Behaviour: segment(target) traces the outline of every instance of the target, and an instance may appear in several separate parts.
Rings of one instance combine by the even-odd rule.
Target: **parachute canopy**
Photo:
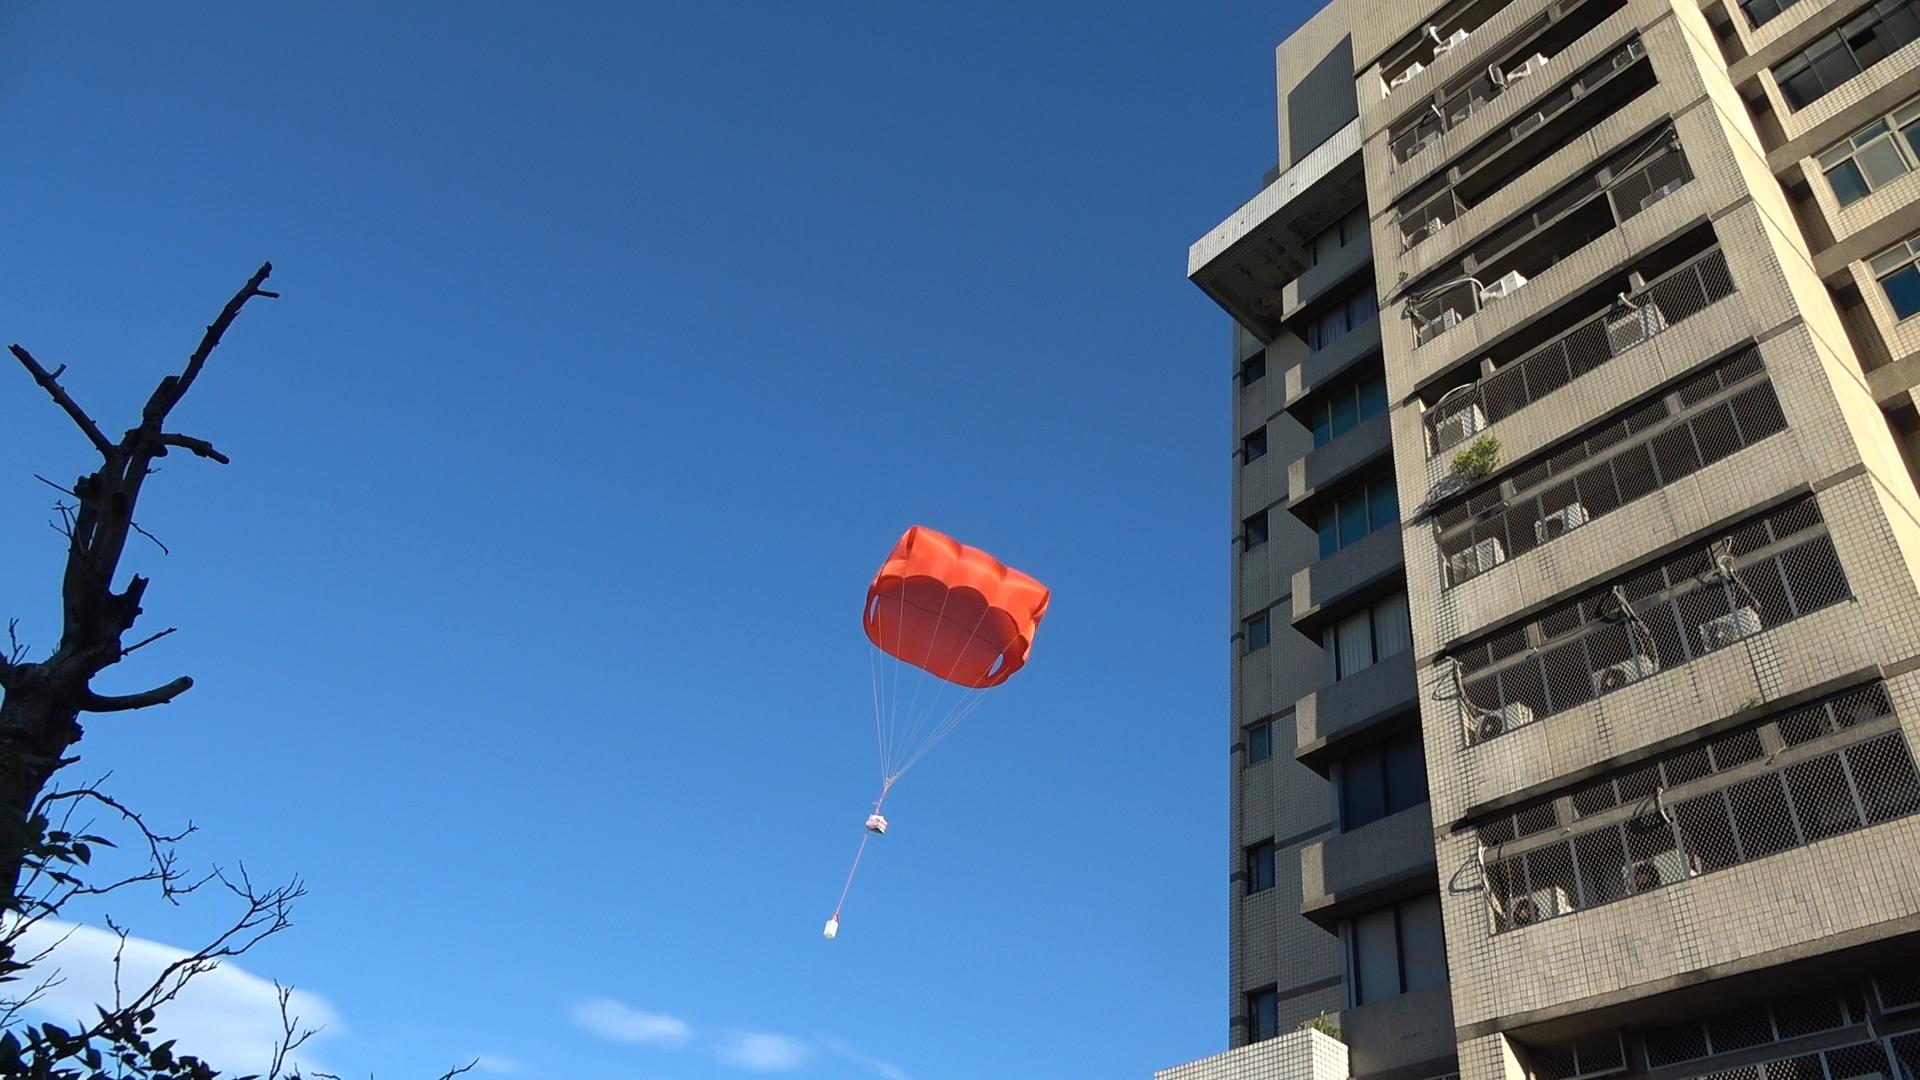
[[[1035,632],[1048,607],[1050,591],[1032,577],[1008,567],[987,552],[961,544],[933,529],[915,525],[902,536],[870,584],[864,615],[865,632],[876,647],[898,659],[960,686],[981,689],[999,685],[1025,664]]]

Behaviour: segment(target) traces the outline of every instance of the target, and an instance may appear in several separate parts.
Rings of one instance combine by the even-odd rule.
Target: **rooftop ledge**
[[[1263,340],[1270,340],[1280,329],[1284,285],[1307,270],[1308,242],[1364,197],[1360,126],[1356,117],[1189,248],[1189,279],[1232,316]]]

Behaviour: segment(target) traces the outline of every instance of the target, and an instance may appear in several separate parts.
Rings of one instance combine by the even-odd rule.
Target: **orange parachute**
[[[941,532],[914,525],[901,538],[869,586],[864,619],[867,636],[881,651],[950,682],[977,690],[999,685],[1024,665],[1035,632],[1049,605],[1049,590],[1030,576],[1010,568],[983,550],[960,544]]]
[[[1027,662],[1033,638],[1050,602],[1050,591],[1034,578],[1007,566],[991,555],[924,526],[913,526],[902,536],[869,584],[862,622],[874,649],[873,678],[876,733],[881,757],[881,787],[838,904],[822,933],[830,940],[837,936],[841,912],[868,841],[887,832],[888,822],[879,812],[898,779],[973,711],[987,689],[1001,685]],[[924,706],[921,700],[930,683],[933,689]]]

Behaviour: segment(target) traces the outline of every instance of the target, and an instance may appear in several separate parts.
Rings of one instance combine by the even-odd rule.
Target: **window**
[[[1249,550],[1264,544],[1269,540],[1269,511],[1263,510],[1243,521],[1243,537],[1244,547]]]
[[[1271,622],[1270,613],[1263,612],[1245,621],[1246,651],[1250,653],[1266,648],[1271,639]]]
[[[1408,650],[1412,645],[1406,594],[1402,593],[1384,598],[1323,630],[1323,650],[1326,657],[1328,681],[1345,678],[1383,659]]]
[[[1798,0],[1740,0],[1740,6],[1747,16],[1751,26],[1757,29],[1783,11],[1793,6]]]
[[[1244,359],[1240,366],[1239,378],[1242,386],[1249,386],[1266,376],[1266,359],[1264,351],[1260,351]]]
[[[1904,320],[1920,312],[1920,269],[1916,269],[1916,261],[1920,259],[1920,235],[1916,235],[1873,257],[1870,261],[1871,268],[1898,320]]]
[[[1846,206],[1920,165],[1920,100],[1915,100],[1875,121],[1819,156],[1820,165],[1840,206]]]
[[[1790,110],[1797,110],[1820,98],[1906,44],[1920,38],[1920,0],[1881,0],[1772,70],[1775,79]]]
[[[1348,831],[1428,801],[1429,796],[1421,733],[1416,727],[1338,761],[1334,775],[1342,831]]]
[[[1308,267],[1318,266],[1343,248],[1369,238],[1369,233],[1366,206],[1362,204],[1356,207],[1340,220],[1319,232],[1306,244]]]
[[[1270,759],[1272,755],[1272,721],[1265,721],[1249,726],[1246,733],[1247,761],[1249,765],[1260,763]]]
[[[1363,286],[1355,292],[1333,303],[1323,312],[1309,321],[1306,327],[1305,339],[1310,350],[1318,351],[1330,346],[1377,315],[1377,298],[1370,283]]]
[[[1276,848],[1272,840],[1249,847],[1246,852],[1247,866],[1247,894],[1258,893],[1273,888],[1275,884]]]
[[[1352,429],[1362,422],[1387,410],[1387,394],[1384,374],[1376,374],[1342,386],[1329,393],[1325,400],[1314,405],[1310,416],[1314,447],[1319,447]]]
[[[1270,987],[1248,993],[1246,997],[1248,1020],[1248,1041],[1252,1042],[1275,1038],[1278,1034],[1278,997],[1276,988]]]
[[[1267,429],[1263,426],[1242,438],[1243,464],[1249,464],[1264,456],[1267,452]]]
[[[1362,914],[1346,924],[1344,936],[1348,957],[1350,1003],[1355,1006],[1370,1004],[1403,994],[1444,983],[1447,978],[1439,896],[1432,893]]]
[[[1325,558],[1378,530],[1398,522],[1397,489],[1392,476],[1376,479],[1341,495],[1320,512],[1318,523],[1319,556]]]

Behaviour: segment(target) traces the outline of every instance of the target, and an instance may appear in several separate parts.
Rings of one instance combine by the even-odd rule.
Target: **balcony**
[[[1313,394],[1335,383],[1344,382],[1361,362],[1379,357],[1382,347],[1381,324],[1377,317],[1352,330],[1327,348],[1306,353],[1299,362],[1285,371],[1285,407],[1290,411],[1294,410]]]
[[[1153,1080],[1254,1080],[1258,1078],[1282,1078],[1286,1080],[1346,1080],[1349,1076],[1349,1052],[1346,1044],[1319,1031],[1305,1029],[1287,1032],[1224,1053],[1155,1072]]]
[[[1453,1063],[1456,1048],[1450,987],[1443,983],[1364,1005],[1345,1008],[1336,1017],[1343,1035],[1351,1043],[1350,1060],[1353,1075],[1373,1078],[1428,1077],[1457,1071]]]
[[[1414,345],[1422,346],[1525,287],[1533,279],[1602,236],[1608,234],[1692,180],[1693,174],[1670,123],[1629,142],[1602,166],[1555,191],[1526,212],[1495,230],[1460,262],[1437,270],[1408,290],[1403,312],[1414,322]]]
[[[1287,284],[1308,270],[1307,242],[1366,198],[1360,155],[1360,127],[1357,118],[1323,143],[1190,248],[1188,278],[1234,318],[1263,341],[1271,341],[1280,332]]]
[[[1297,760],[1325,777],[1334,759],[1387,721],[1403,716],[1419,707],[1413,651],[1407,650],[1382,659],[1345,678],[1322,686],[1298,700],[1295,711]]]
[[[1717,248],[1697,256],[1635,289],[1629,276],[1604,283],[1569,305],[1571,327],[1541,345],[1530,347],[1477,380],[1448,389],[1424,414],[1428,458],[1455,452],[1486,427],[1516,413],[1672,327],[1705,310],[1735,290],[1723,253]]]
[[[1513,35],[1493,63],[1446,87],[1439,96],[1389,128],[1389,148],[1396,163],[1402,164],[1440,136],[1458,127],[1508,91],[1557,74],[1549,65],[1570,45],[1625,5],[1625,0],[1589,0],[1562,13],[1557,22],[1544,13]]]
[[[1434,889],[1436,864],[1430,804],[1422,803],[1353,830],[1302,846],[1300,853],[1302,884],[1301,914],[1328,931],[1337,930],[1339,921],[1358,912]]]
[[[1390,590],[1391,586],[1404,580],[1404,549],[1401,529],[1395,525],[1379,529],[1330,556],[1294,573],[1291,623],[1302,633],[1314,638],[1324,623],[1358,604]]]
[[[1289,509],[1304,522],[1311,524],[1320,512],[1322,502],[1331,492],[1391,453],[1390,414],[1381,413],[1359,423],[1356,427],[1290,463],[1288,471],[1288,493]]]

